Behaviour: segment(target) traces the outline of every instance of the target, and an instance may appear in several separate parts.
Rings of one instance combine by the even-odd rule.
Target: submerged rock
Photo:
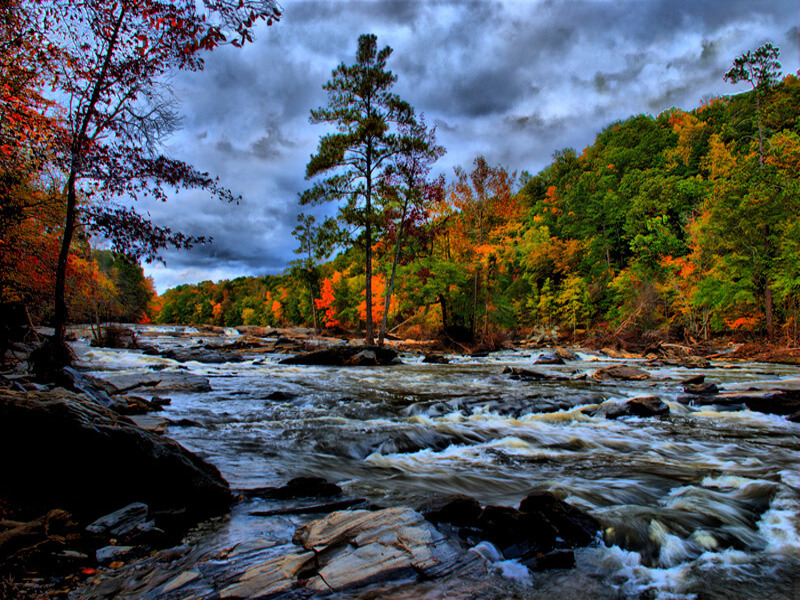
[[[0,455],[15,458],[5,462],[0,481],[0,496],[28,506],[61,506],[78,515],[94,518],[134,502],[145,502],[154,510],[179,512],[189,521],[225,511],[232,500],[227,483],[216,469],[172,440],[155,435],[136,426],[129,420],[79,395],[57,389],[50,392],[16,392],[0,390]]]
[[[777,390],[757,390],[738,392],[724,392],[713,395],[684,395],[678,396],[677,400],[682,403],[702,406],[711,405],[730,407],[745,407],[753,411],[770,414],[785,415],[791,416],[800,410],[800,390],[793,389]]]
[[[261,498],[281,499],[308,498],[328,498],[340,495],[342,494],[342,490],[339,486],[319,477],[297,477],[289,481],[286,485],[279,487],[268,487],[239,490],[243,496],[250,498],[256,497]]]

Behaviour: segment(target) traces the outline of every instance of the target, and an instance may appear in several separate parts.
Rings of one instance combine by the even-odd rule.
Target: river
[[[459,582],[410,583],[341,596],[348,598],[596,598],[679,600],[688,599],[795,599],[800,597],[799,426],[782,417],[743,410],[697,408],[677,403],[682,380],[700,373],[726,391],[800,387],[796,366],[715,362],[710,369],[651,367],[635,360],[618,361],[590,353],[578,353],[579,360],[542,368],[550,373],[571,376],[621,362],[645,367],[652,377],[645,381],[600,383],[592,379],[536,382],[513,380],[502,373],[505,367],[530,367],[539,350],[503,351],[481,358],[450,356],[450,365],[424,364],[419,355],[401,354],[403,365],[374,368],[340,368],[279,365],[282,354],[252,355],[246,362],[218,364],[183,363],[130,351],[89,348],[86,338],[74,344],[82,364],[100,378],[109,371],[137,373],[177,369],[209,377],[211,393],[169,393],[173,401],[162,414],[174,422],[188,418],[188,426],[171,426],[168,435],[217,466],[234,489],[281,485],[297,475],[317,475],[339,484],[348,495],[367,498],[381,506],[416,506],[436,495],[467,494],[485,503],[515,506],[532,490],[549,490],[601,520],[605,541],[577,551],[574,570],[530,574],[512,561],[498,561],[493,585],[479,589],[459,587]],[[193,534],[194,543],[222,547],[265,537],[287,539],[302,517],[255,517],[250,514],[269,503],[260,499],[237,504],[229,517],[206,524]],[[587,416],[581,409],[588,403],[613,403],[641,395],[657,395],[670,406],[670,415],[656,418]],[[141,328],[142,340],[161,348],[232,342],[239,333],[211,334],[187,328]]]

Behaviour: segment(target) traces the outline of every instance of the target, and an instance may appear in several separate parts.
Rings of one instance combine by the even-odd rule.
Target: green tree
[[[319,261],[330,256],[340,239],[340,233],[334,219],[326,218],[320,226],[315,226],[316,220],[312,215],[300,213],[297,218],[298,224],[291,234],[298,240],[299,245],[295,252],[303,257],[294,262],[295,271],[306,283],[309,295],[314,330],[319,333],[319,328],[315,304],[316,293],[319,277],[317,265]]]
[[[780,54],[780,49],[768,43],[761,46],[754,51],[749,51],[734,60],[733,66],[724,76],[725,80],[734,84],[744,81],[748,82],[752,87],[752,93],[755,98],[755,116],[758,132],[758,150],[759,168],[763,175],[765,163],[764,136],[762,113],[764,99],[780,79],[780,71],[781,65],[777,60]],[[773,308],[773,289],[769,278],[764,278],[764,305],[767,334],[770,342],[774,341]],[[771,243],[772,233],[769,222],[763,222],[761,230],[765,243],[763,250],[768,257],[776,250]],[[771,187],[764,177],[760,177],[759,187],[762,192]],[[765,274],[765,270],[760,270],[758,275]]]
[[[395,285],[397,269],[406,239],[410,235],[418,234],[422,238],[428,229],[424,226],[432,206],[441,202],[444,195],[444,179],[442,175],[433,182],[427,179],[434,162],[445,153],[445,149],[435,144],[435,130],[428,130],[422,118],[420,122],[401,127],[401,131],[413,138],[426,141],[420,149],[395,155],[393,162],[386,170],[381,185],[382,190],[384,223],[388,226],[387,238],[394,237],[394,249],[390,275],[385,289],[383,314],[379,331],[378,344],[382,345],[386,334],[392,296]]]
[[[378,51],[376,35],[366,34],[359,37],[355,64],[349,66],[342,63],[333,71],[332,79],[323,86],[328,93],[328,106],[312,110],[310,121],[315,124],[329,123],[335,125],[337,131],[322,137],[316,154],[312,156],[306,168],[307,179],[324,174],[331,175],[303,193],[300,200],[302,205],[331,201],[339,203],[339,219],[363,233],[361,241],[365,256],[365,293],[367,306],[365,340],[367,344],[374,344],[374,330],[372,314],[373,229],[376,224],[374,205],[375,184],[391,159],[396,155],[422,149],[426,146],[426,140],[397,133],[397,127],[415,124],[414,108],[390,91],[398,78],[386,69],[386,63],[393,50],[388,46]]]

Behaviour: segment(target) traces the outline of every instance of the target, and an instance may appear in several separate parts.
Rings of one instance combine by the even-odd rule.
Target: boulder
[[[0,496],[17,503],[34,507],[61,506],[79,516],[94,518],[135,502],[144,502],[154,510],[181,513],[189,521],[220,513],[227,509],[232,499],[227,483],[216,469],[172,440],[155,435],[136,426],[128,419],[80,395],[58,389],[48,392],[17,392],[0,390],[0,455],[15,459],[5,461],[0,484]]]
[[[716,384],[708,382],[703,383],[687,384],[683,387],[685,393],[699,395],[709,395],[718,394],[720,390]]]
[[[429,353],[424,356],[422,362],[428,364],[449,364],[450,360],[446,357],[440,354],[435,354]]]
[[[561,356],[556,353],[542,353],[533,360],[533,365],[564,365],[564,360]]]
[[[238,353],[213,347],[205,346],[207,347],[195,347],[171,349],[160,353],[161,357],[181,362],[188,362],[192,361],[207,364],[218,364],[243,362],[243,357]]]
[[[800,390],[793,389],[754,390],[739,392],[724,392],[713,395],[684,395],[678,396],[677,400],[682,403],[702,406],[707,405],[713,405],[729,407],[745,407],[753,411],[770,414],[785,415],[792,415],[800,410]]]
[[[600,523],[591,515],[561,500],[549,491],[531,493],[520,503],[519,511],[525,515],[525,521],[529,523],[542,524],[547,523],[554,529],[561,544],[574,548],[588,545],[596,539],[601,528]]]
[[[474,498],[464,495],[455,495],[442,499],[429,502],[419,508],[419,512],[425,516],[425,518],[434,523],[447,523],[456,526],[468,526],[475,525],[477,522],[482,510],[480,503]]]
[[[645,380],[650,378],[649,373],[641,368],[625,365],[612,365],[614,366],[605,367],[598,369],[592,376],[596,381],[619,380]]]
[[[534,370],[508,366],[503,369],[503,374],[508,374],[511,379],[527,381],[565,381],[570,379],[569,377],[561,375],[557,375]]]
[[[669,406],[656,396],[639,396],[631,399],[620,405],[615,406],[606,412],[606,418],[610,419],[614,419],[625,416],[631,416],[648,417],[665,415],[670,413]]]
[[[296,365],[337,366],[380,366],[394,364],[398,352],[390,348],[375,346],[347,346],[341,345],[312,352],[301,354],[281,360],[280,364]]]
[[[600,525],[594,517],[559,499],[550,492],[534,492],[526,497],[518,508],[488,505],[481,508],[477,501],[467,496],[457,496],[430,503],[421,508],[428,519],[436,523],[446,523],[456,528],[460,536],[474,544],[480,541],[489,541],[497,547],[506,559],[518,558],[526,560],[556,551],[588,545],[597,539]]]
[[[555,354],[559,357],[565,361],[571,361],[580,360],[576,353],[571,350],[564,348],[555,348]]]

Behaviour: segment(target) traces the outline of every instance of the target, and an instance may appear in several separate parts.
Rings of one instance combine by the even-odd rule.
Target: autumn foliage
[[[765,293],[771,289],[776,328],[787,342],[795,344],[800,303],[800,204],[800,139],[795,130],[796,115],[800,113],[800,81],[787,75],[763,102],[766,155],[760,167],[752,92],[708,101],[695,111],[670,110],[656,116],[638,115],[608,126],[581,154],[567,148],[555,153],[552,163],[534,176],[526,173],[519,178],[501,166],[478,158],[469,169],[458,169],[441,197],[419,213],[397,266],[397,282],[389,317],[389,330],[401,335],[434,335],[445,330],[452,339],[491,339],[495,332],[553,329],[581,336],[598,329],[619,335],[654,335],[666,339],[699,339],[721,333],[745,336],[766,335]],[[358,248],[351,248],[317,267],[320,277],[314,300],[325,327],[362,328],[365,310],[363,273]],[[307,285],[289,272],[282,276],[213,284],[215,288],[233,286],[230,292],[264,289],[290,291],[281,313],[286,323],[311,324]],[[391,269],[396,228],[387,226],[373,249],[376,273],[372,281],[373,294],[385,284]],[[241,316],[231,309],[225,323],[237,324]],[[275,322],[265,311],[259,318],[261,323]],[[379,315],[383,305],[375,301],[372,313]]]

